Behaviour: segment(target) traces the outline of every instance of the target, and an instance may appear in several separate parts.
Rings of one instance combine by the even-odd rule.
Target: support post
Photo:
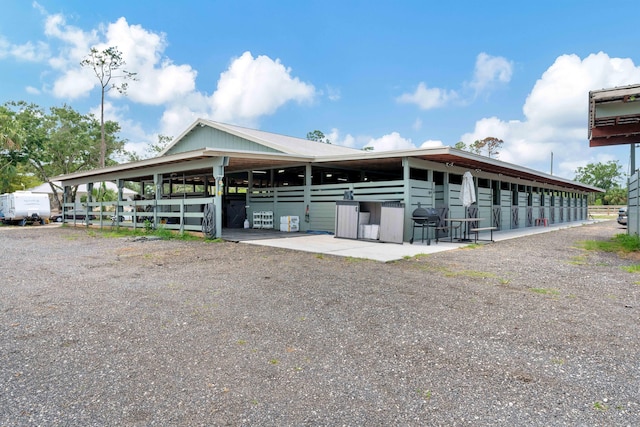
[[[225,168],[229,162],[229,157],[222,156],[214,159],[213,168],[213,175],[215,179],[215,188],[214,203],[216,207],[215,212],[215,238],[221,238],[222,234],[222,204],[224,188],[223,182],[224,178]]]

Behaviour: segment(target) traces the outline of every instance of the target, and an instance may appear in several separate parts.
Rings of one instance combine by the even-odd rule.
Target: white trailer
[[[17,191],[13,193],[7,193],[0,195],[0,219],[4,223],[25,225],[28,223],[33,223],[37,222],[42,224],[51,216],[49,196],[45,194],[32,193],[29,191]]]

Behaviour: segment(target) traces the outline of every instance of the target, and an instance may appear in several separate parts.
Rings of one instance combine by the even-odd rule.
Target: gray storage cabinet
[[[336,202],[336,214],[335,237],[355,239],[364,238],[362,233],[359,233],[359,228],[363,225],[379,225],[379,238],[375,238],[381,242],[403,243],[404,223],[404,203],[392,201],[383,202],[379,201],[340,200]],[[368,221],[363,222],[362,219],[368,217]]]

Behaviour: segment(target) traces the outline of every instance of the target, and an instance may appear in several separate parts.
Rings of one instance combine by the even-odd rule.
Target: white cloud
[[[30,86],[26,86],[25,91],[26,89],[26,92],[33,95],[37,95],[41,94],[41,91],[38,89],[34,87]]]
[[[420,82],[414,93],[406,93],[397,98],[397,101],[401,103],[410,103],[418,105],[419,108],[425,110],[437,108],[441,107],[458,98],[458,94],[454,91],[449,91],[438,88],[428,88],[424,82]]]
[[[62,42],[60,54],[50,60],[50,65],[60,73],[53,86],[53,92],[58,97],[72,99],[87,95],[93,89],[99,86],[99,82],[90,67],[82,68],[79,64],[94,46],[99,52],[109,47],[116,47],[121,54],[125,64],[121,70],[137,73],[137,81],[129,81],[127,95],[132,101],[144,104],[159,105],[173,101],[195,90],[195,80],[197,73],[188,65],[176,65],[163,56],[166,45],[165,35],[151,32],[138,25],[130,25],[125,18],[120,18],[115,22],[102,27],[100,31],[85,32],[67,24],[63,15],[47,15],[45,26],[45,34]],[[117,91],[109,90],[107,96],[117,98],[121,96]]]
[[[442,141],[438,140],[426,140],[428,141],[424,141],[420,146],[420,148],[434,148],[441,147],[444,145]]]
[[[36,2],[33,6],[44,15],[44,33],[55,46],[55,53],[45,59],[51,70],[46,76],[53,75],[53,83],[45,82],[44,87],[56,97],[71,100],[87,96],[100,85],[91,67],[80,67],[80,62],[87,57],[93,46],[100,51],[112,46],[117,48],[126,64],[121,69],[137,74],[137,81],[129,81],[126,99],[114,89],[107,92],[108,107],[113,109],[112,119],[119,121],[126,139],[147,138],[156,134],[142,132],[140,126],[125,115],[117,114],[123,106],[133,103],[159,106],[164,109],[159,125],[161,134],[176,136],[184,130],[185,126],[199,117],[256,127],[260,117],[271,114],[289,102],[312,102],[318,93],[312,84],[304,82],[292,75],[292,70],[282,64],[280,60],[261,55],[254,58],[250,52],[244,52],[240,57],[232,59],[229,68],[221,73],[216,89],[211,96],[196,89],[197,72],[188,64],[176,64],[164,54],[167,46],[166,34],[147,30],[140,25],[130,24],[123,17],[87,31],[68,24],[63,14],[50,14]],[[46,52],[44,43],[26,45],[20,50],[0,37],[0,57],[19,51],[24,58],[35,58],[38,51]],[[340,99],[340,91],[327,86],[329,100]],[[347,144],[353,143],[353,138],[349,135],[343,140]],[[31,94],[38,90],[30,87]]]
[[[480,93],[492,88],[495,84],[502,83],[500,84],[508,83],[511,79],[513,71],[513,66],[512,62],[503,57],[494,57],[482,52],[477,56],[473,79],[470,85],[476,92],[476,94]]]
[[[326,136],[332,144],[343,146],[351,148],[356,148],[356,138],[349,134],[342,136],[337,128],[331,129],[331,133]]]
[[[474,96],[492,89],[497,85],[508,83],[511,79],[513,71],[513,66],[512,62],[503,57],[495,57],[482,52],[477,57],[472,81],[467,84],[462,84],[461,90],[450,90],[434,87],[428,87],[426,83],[420,82],[413,93],[405,93],[395,99],[397,102],[415,104],[422,110],[428,110],[442,107],[455,102],[460,103],[469,101],[462,101],[467,98],[464,93],[469,91],[469,88],[474,91]]]
[[[640,67],[636,66],[630,58],[612,58],[601,52],[582,59],[575,55],[562,55],[547,69],[535,84],[523,107],[525,119],[508,121],[502,120],[496,117],[484,118],[476,122],[474,130],[462,136],[461,140],[468,144],[491,135],[505,141],[498,157],[502,160],[544,171],[551,171],[551,152],[554,157],[554,174],[573,179],[576,166],[583,166],[590,162],[595,163],[612,159],[611,151],[615,148],[608,148],[606,153],[598,148],[588,148],[587,132],[588,92],[593,90],[640,83]]]
[[[400,136],[400,134],[396,132],[392,132],[391,134],[388,134],[376,139],[371,139],[364,147],[373,147],[373,151],[387,151],[392,150],[411,149],[416,147],[411,141],[411,139],[406,139]]]
[[[0,36],[0,59],[7,58],[12,58],[19,61],[32,62],[39,62],[45,60],[49,55],[49,48],[47,44],[43,42],[32,42],[30,41],[23,44],[14,44],[10,42],[4,37]]]
[[[225,122],[238,122],[244,124],[254,123],[259,117],[272,114],[280,107],[289,101],[304,102],[312,101],[316,93],[314,86],[300,81],[297,77],[291,77],[291,69],[284,66],[279,59],[273,60],[267,56],[261,55],[254,58],[250,52],[245,52],[240,57],[233,60],[228,70],[221,74],[216,91],[211,98],[214,119]]]
[[[417,118],[414,122],[412,126],[412,129],[417,131],[421,129],[423,124],[423,121],[419,118]]]
[[[332,87],[328,85],[326,87],[328,99],[332,101],[337,101],[341,99],[341,93],[340,89]]]
[[[195,80],[198,73],[189,65],[176,65],[170,59],[163,57],[167,44],[165,33],[157,34],[146,30],[139,25],[129,25],[125,18],[119,18],[116,22],[108,25],[105,35],[106,40],[99,49],[115,46],[122,52],[126,65],[122,68],[128,71],[137,73],[137,81],[130,82],[127,94],[131,100],[145,104],[160,105],[177,99],[195,90]]]

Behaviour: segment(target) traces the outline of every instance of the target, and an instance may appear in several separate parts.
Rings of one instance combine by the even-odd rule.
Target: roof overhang
[[[367,162],[371,162],[374,158],[379,165],[390,164],[396,165],[404,157],[440,163],[449,168],[461,168],[479,172],[483,172],[500,176],[540,183],[558,187],[587,192],[603,192],[602,189],[549,174],[544,173],[528,168],[520,166],[446,146],[441,147],[420,149],[374,152],[366,152],[366,156],[341,156],[337,158],[328,157],[316,159],[316,163],[336,164],[352,167],[362,167]]]
[[[200,172],[208,174],[212,173],[214,158],[228,157],[228,166],[224,169],[229,172],[269,167],[276,165],[286,166],[292,164],[301,164],[310,162],[312,158],[301,156],[294,156],[277,153],[260,153],[241,151],[203,149],[163,156],[135,162],[120,164],[104,168],[78,172],[53,178],[60,181],[65,185],[73,186],[87,182],[112,181],[118,179],[152,180],[154,173],[187,172],[196,173]]]
[[[590,147],[609,146],[613,145],[634,144],[640,142],[640,85],[632,85],[610,89],[606,89],[589,92],[589,139]]]
[[[454,171],[464,169],[496,175],[495,180],[500,176],[528,181],[550,186],[584,192],[602,192],[602,189],[498,160],[445,146],[433,148],[374,152],[360,151],[353,154],[316,157],[292,155],[277,153],[261,153],[241,151],[204,149],[170,155],[88,171],[79,172],[55,178],[64,184],[71,186],[89,182],[112,181],[117,179],[132,180],[152,180],[154,175],[176,172],[189,172],[195,174],[212,174],[216,158],[226,157],[228,161],[224,169],[226,173],[309,164],[355,169],[380,171],[398,169],[403,163],[404,159],[415,159],[437,163]]]

